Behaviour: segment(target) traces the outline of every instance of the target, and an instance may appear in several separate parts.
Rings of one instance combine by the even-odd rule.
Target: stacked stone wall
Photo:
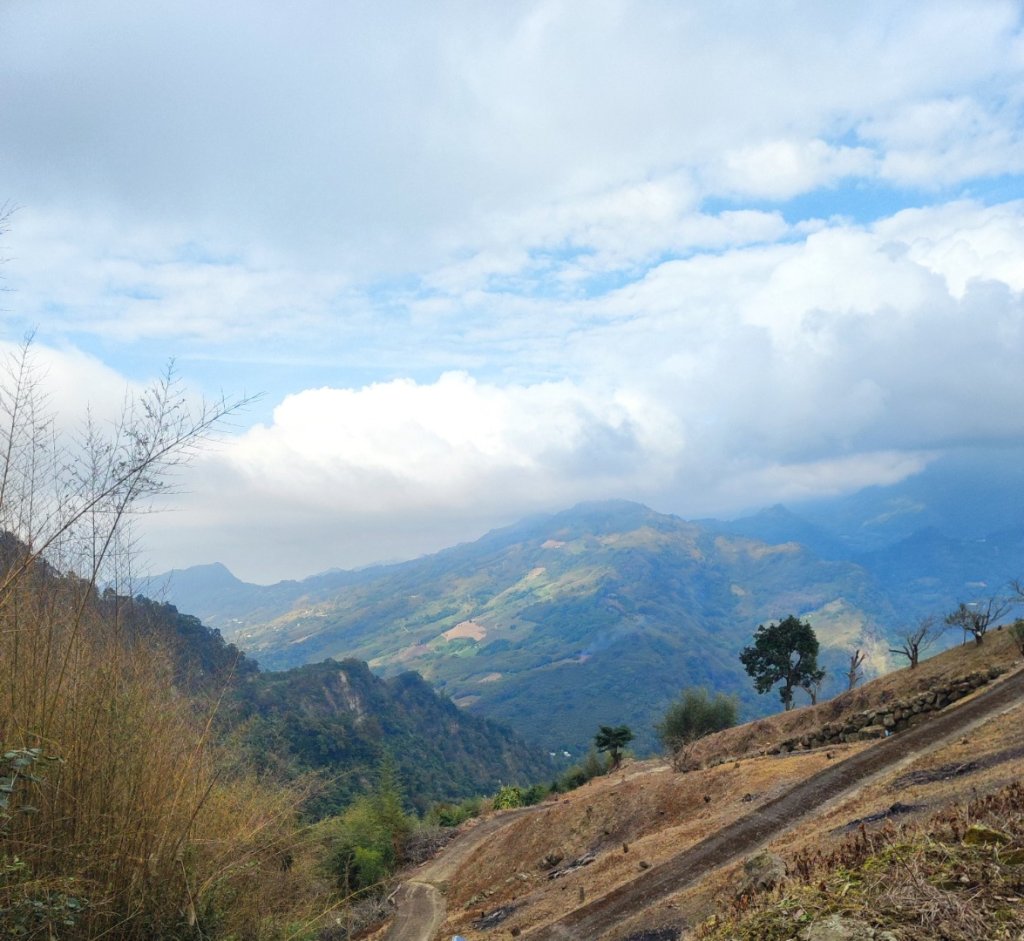
[[[774,755],[844,743],[881,738],[898,733],[927,719],[929,714],[940,710],[994,680],[1004,671],[993,666],[987,672],[975,672],[944,682],[911,697],[883,704],[825,724],[813,731],[781,741],[767,750],[767,754]]]

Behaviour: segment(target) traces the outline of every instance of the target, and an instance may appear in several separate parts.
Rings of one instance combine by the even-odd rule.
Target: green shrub
[[[670,706],[663,719],[656,727],[660,739],[668,750],[675,752],[712,733],[735,725],[738,717],[738,702],[736,697],[717,693],[712,698],[704,687],[685,689],[678,700]]]
[[[550,792],[549,788],[542,784],[534,784],[524,791],[522,797],[524,806],[531,806],[541,802],[547,797]]]
[[[506,785],[499,790],[493,801],[493,805],[494,809],[510,809],[524,806],[524,796],[522,791],[519,787],[511,785]]]
[[[609,766],[607,761],[602,759],[593,746],[580,764],[573,765],[554,781],[551,787],[551,792],[562,793],[576,789],[596,777],[601,776],[607,773]]]
[[[457,827],[467,820],[479,816],[482,809],[482,799],[478,797],[464,798],[459,804],[446,803],[436,804],[425,814],[425,822],[442,827]]]
[[[401,863],[404,844],[417,822],[403,811],[400,791],[391,761],[385,760],[381,770],[380,783],[372,794],[359,798],[341,815],[324,822],[321,829],[328,845],[327,870],[340,887],[349,892],[369,889],[382,885]]]

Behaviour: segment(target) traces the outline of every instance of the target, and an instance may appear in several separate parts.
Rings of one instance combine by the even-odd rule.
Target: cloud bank
[[[0,172],[17,211],[5,241],[6,340],[35,325],[61,389],[88,390],[110,405],[116,380],[140,384],[172,354],[197,393],[267,391],[219,445],[196,463],[174,513],[147,520],[154,568],[218,559],[260,581],[429,551],[529,513],[596,497],[632,497],[683,515],[732,512],[901,480],[946,451],[1024,443],[1024,37],[1016,3],[786,6],[533,2],[485,9],[465,3],[375,5],[182,3],[166,10],[111,1],[94,4],[12,3],[0,10]]]

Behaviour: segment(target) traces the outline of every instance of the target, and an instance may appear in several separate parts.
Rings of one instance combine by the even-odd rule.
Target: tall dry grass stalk
[[[6,798],[0,820],[0,934],[33,938],[264,938],[283,933],[290,909],[299,921],[308,920],[309,875],[293,864],[301,849],[294,790],[267,788],[252,775],[225,772],[209,733],[217,695],[199,703],[176,689],[173,653],[159,635],[133,621],[131,599],[97,587],[100,578],[117,583],[129,568],[125,523],[138,504],[164,487],[161,475],[177,465],[230,407],[223,405],[189,419],[169,377],[127,414],[108,440],[88,427],[80,451],[59,447],[44,408],[27,347],[8,365],[7,382],[0,391],[0,527],[0,756],[0,785]]]

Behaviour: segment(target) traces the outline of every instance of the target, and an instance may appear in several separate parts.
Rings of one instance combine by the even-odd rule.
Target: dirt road
[[[384,941],[432,941],[445,916],[446,908],[440,886],[449,881],[470,854],[483,842],[500,829],[524,814],[543,808],[539,805],[501,814],[477,825],[448,846],[438,857],[423,864],[398,889],[394,898],[397,908],[396,915]]]
[[[386,937],[387,941],[423,941],[432,938],[443,921],[445,914],[445,907],[443,897],[436,887],[428,883],[416,881],[403,882],[394,897],[397,908],[395,917]]]
[[[524,941],[591,941],[612,930],[621,920],[686,887],[714,869],[744,857],[824,805],[859,786],[872,777],[964,733],[981,723],[1024,702],[1024,672],[1020,672],[919,726],[883,740],[812,777],[672,859],[548,925],[524,935]]]

